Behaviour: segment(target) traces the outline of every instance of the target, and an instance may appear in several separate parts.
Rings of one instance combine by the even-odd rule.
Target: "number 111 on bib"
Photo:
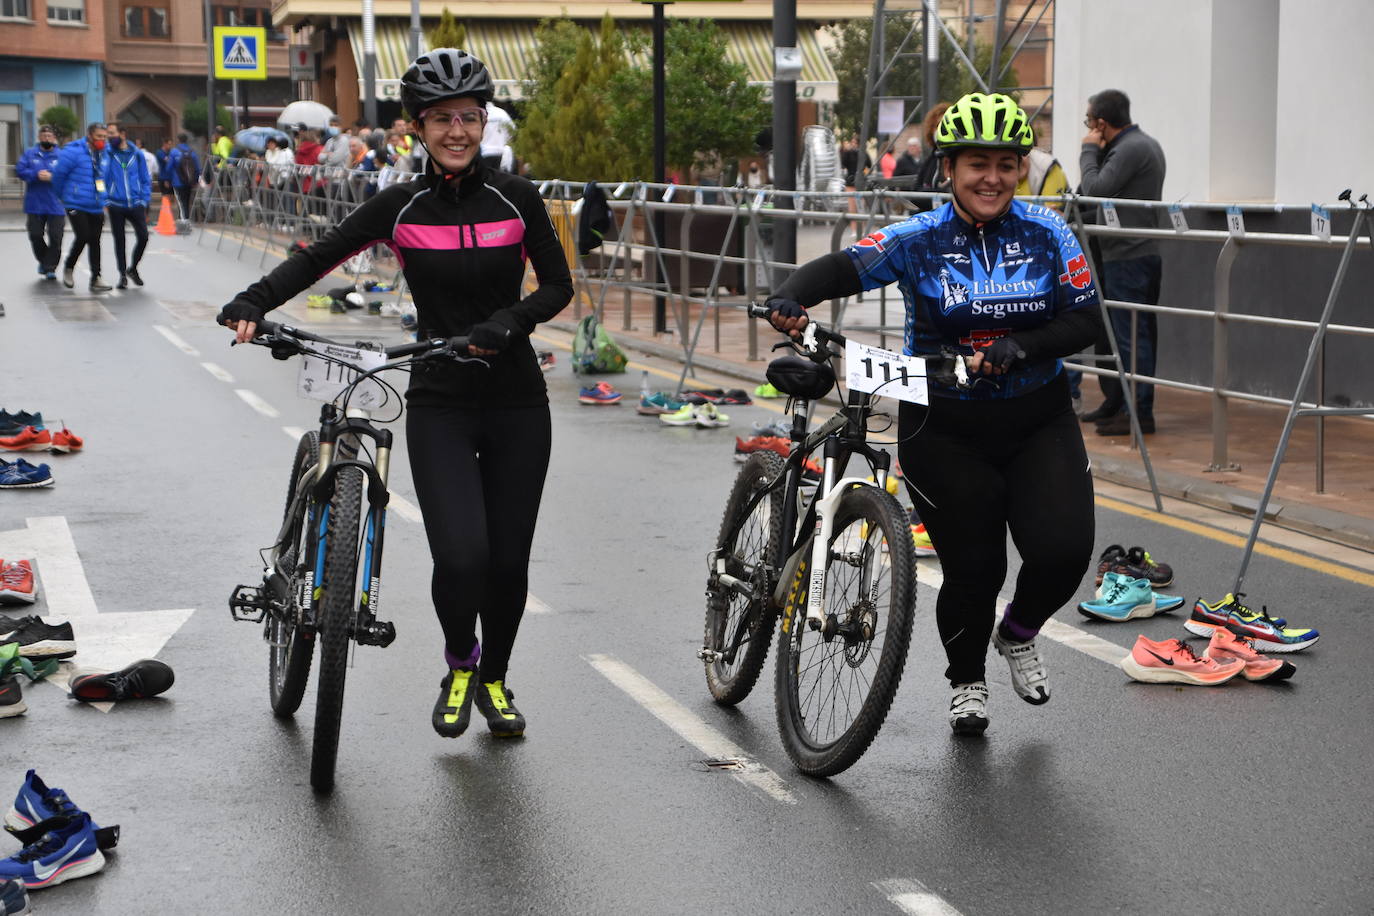
[[[925,360],[852,341],[847,341],[845,349],[846,381],[850,389],[919,404],[928,404],[928,396]]]

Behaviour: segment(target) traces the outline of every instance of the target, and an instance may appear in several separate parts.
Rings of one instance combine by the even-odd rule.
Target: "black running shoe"
[[[492,682],[482,682],[476,689],[476,703],[479,709],[486,718],[491,733],[498,737],[518,737],[523,735],[526,724],[524,717],[512,704],[513,694],[500,679]]]
[[[438,734],[444,737],[456,738],[465,732],[470,722],[471,709],[476,685],[472,681],[475,671],[471,669],[451,669],[441,682],[441,693],[434,709],[432,720],[433,727]]]
[[[72,698],[85,701],[111,701],[152,697],[167,691],[174,684],[174,674],[171,667],[159,660],[145,659],[134,663],[117,672],[82,675],[72,679],[70,683],[70,694]]]
[[[6,718],[21,715],[27,711],[27,707],[23,700],[21,687],[17,676],[11,675],[0,680],[0,718]]]
[[[26,889],[22,881],[11,879],[2,879],[0,883],[0,913],[4,916],[24,916],[32,912]]]
[[[71,623],[52,625],[45,624],[38,616],[17,619],[9,632],[0,632],[0,643],[16,641],[19,645],[19,655],[28,658],[46,658],[65,659],[76,655],[76,648]]]
[[[137,269],[137,264],[129,268],[127,272],[128,278],[133,281],[136,285],[140,287],[144,285],[143,281]]]

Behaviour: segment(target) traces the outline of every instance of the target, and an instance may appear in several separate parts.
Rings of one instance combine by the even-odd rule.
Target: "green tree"
[[[849,20],[831,28],[835,43],[828,53],[838,79],[838,99],[835,110],[835,121],[843,134],[857,134],[861,124],[866,77],[869,65],[873,22],[871,18]],[[951,101],[981,88],[943,34],[941,38],[938,97],[940,101]],[[883,89],[887,96],[920,96],[924,93],[920,57],[898,59],[888,72]],[[889,58],[916,21],[917,13],[905,12],[888,17],[885,48]],[[975,41],[974,64],[985,77],[990,67],[992,52],[991,42]],[[1017,98],[1017,74],[1009,69],[998,88]],[[923,40],[922,30],[918,27],[906,44],[905,51],[919,51]],[[876,105],[868,129],[876,133]],[[913,123],[919,122],[919,112],[911,118]]]
[[[58,132],[59,139],[64,141],[73,138],[82,131],[76,113],[68,106],[56,105],[44,110],[39,117],[39,125],[49,125],[55,128]]]
[[[206,101],[204,97],[198,97],[189,100],[185,103],[182,115],[183,130],[195,136],[204,136],[206,125]],[[234,124],[233,113],[220,105],[215,105],[215,123],[224,128],[226,132],[232,132]]]
[[[748,68],[729,61],[725,55],[726,38],[713,21],[694,19],[671,21],[665,33],[665,156],[667,167],[685,171],[694,165],[708,169],[725,160],[752,153],[755,135],[771,121],[771,108],[765,101],[762,87],[748,85]],[[617,102],[608,123],[610,134],[626,147],[631,175],[651,175],[653,151],[652,69],[647,60],[645,66],[624,69],[612,81],[612,93]]]
[[[466,41],[466,25],[458,23],[449,9],[445,6],[442,10],[438,24],[425,34],[429,49],[444,48],[465,49]]]

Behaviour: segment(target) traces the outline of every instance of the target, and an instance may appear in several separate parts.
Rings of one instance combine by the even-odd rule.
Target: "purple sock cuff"
[[[1039,630],[1030,628],[1017,622],[1012,615],[1012,607],[1009,603],[1007,607],[1001,622],[1001,626],[1005,635],[1012,637],[1019,642],[1027,642],[1034,639],[1038,634]]]
[[[466,657],[460,657],[454,654],[446,647],[444,651],[444,656],[447,663],[451,669],[466,668],[472,668],[476,666],[480,657],[480,643],[475,641],[471,653]]]

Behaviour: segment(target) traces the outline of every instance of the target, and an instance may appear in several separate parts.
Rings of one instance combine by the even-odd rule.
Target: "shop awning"
[[[523,98],[523,85],[536,54],[535,22],[526,20],[473,20],[467,24],[467,49],[486,63],[495,77],[498,100]],[[751,84],[771,86],[773,67],[773,44],[771,24],[766,22],[717,22],[728,39],[726,58],[748,67]],[[381,19],[376,22],[375,39],[379,99],[399,99],[399,80],[409,62],[409,21],[400,19]],[[803,67],[797,86],[799,100],[832,101],[837,100],[837,76],[818,40],[815,25],[798,23],[798,44],[802,51]],[[348,22],[348,35],[359,74],[363,72],[362,27],[358,19]],[[635,22],[624,27],[647,32],[647,25]]]

